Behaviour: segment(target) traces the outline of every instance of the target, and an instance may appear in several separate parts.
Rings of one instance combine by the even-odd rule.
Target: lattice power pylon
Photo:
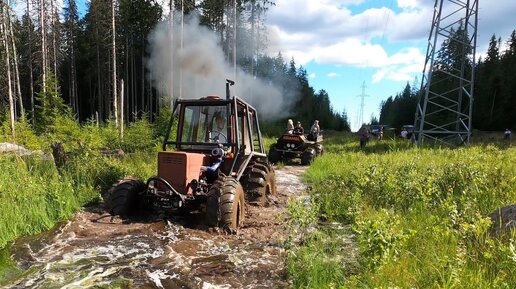
[[[427,51],[420,91],[424,93],[424,100],[422,93],[416,110],[415,125],[415,130],[419,146],[426,141],[453,146],[468,144],[471,136],[475,60],[478,16],[478,0],[435,0],[433,20],[429,36]],[[446,43],[453,49],[453,57],[437,55],[440,51],[435,49],[437,43]]]

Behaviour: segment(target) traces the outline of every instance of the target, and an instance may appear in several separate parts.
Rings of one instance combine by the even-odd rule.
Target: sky
[[[276,54],[280,51],[285,59],[294,59],[296,66],[304,66],[309,76],[309,83],[317,91],[323,89],[328,92],[334,110],[341,112],[345,109],[353,131],[360,127],[361,95],[365,95],[364,99],[363,122],[369,122],[373,114],[378,118],[381,101],[402,91],[406,84],[416,85],[419,89],[433,14],[434,1],[428,0],[275,0],[276,5],[269,9],[266,22],[269,28],[269,53]],[[490,39],[494,32],[505,43],[516,26],[516,0],[499,0],[495,1],[479,0],[477,48],[477,57],[485,53]]]

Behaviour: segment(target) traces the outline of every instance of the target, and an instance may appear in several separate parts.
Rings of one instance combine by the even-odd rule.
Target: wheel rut
[[[300,197],[306,188],[300,177],[307,168],[300,166],[287,166],[276,170],[277,194],[269,198],[267,206],[261,207],[247,204],[244,225],[232,236],[206,227],[200,216],[172,217],[166,219],[162,216],[143,217],[126,221],[112,217],[100,207],[89,207],[78,212],[68,221],[58,225],[54,229],[35,236],[19,239],[10,248],[13,262],[26,272],[4,288],[109,288],[113,287],[132,288],[193,288],[197,289],[224,288],[291,288],[286,276],[284,243],[285,236],[284,220],[289,199]]]

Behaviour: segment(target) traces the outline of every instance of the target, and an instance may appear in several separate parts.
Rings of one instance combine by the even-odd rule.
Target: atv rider
[[[301,124],[300,121],[297,121],[293,131],[294,134],[299,135],[303,135],[304,133],[304,129]]]
[[[286,133],[288,134],[292,134],[294,129],[294,127],[292,119],[288,119],[287,124]]]

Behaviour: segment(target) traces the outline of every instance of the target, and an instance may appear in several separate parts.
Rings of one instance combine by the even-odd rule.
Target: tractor
[[[193,212],[200,212],[204,214],[208,225],[212,227],[218,227],[230,232],[236,231],[244,222],[246,203],[256,205],[265,205],[268,196],[276,193],[274,169],[267,159],[261,133],[256,109],[237,96],[230,97],[230,87],[235,82],[226,80],[226,99],[216,96],[208,96],[198,99],[177,99],[174,104],[173,114],[169,122],[162,148],[158,155],[157,175],[150,178],[145,182],[132,178],[123,179],[113,187],[105,198],[106,207],[112,215],[130,216],[142,206],[163,211],[169,214],[187,215]],[[173,123],[177,123],[177,131],[175,139],[171,138]]]
[[[317,136],[317,140],[313,140],[310,135],[306,136],[303,134],[296,134],[286,133],[279,138],[276,143],[271,145],[269,150],[268,159],[271,163],[277,163],[284,160],[300,158],[302,165],[308,165],[312,163],[316,156],[322,155],[324,151],[322,143],[322,135]]]

